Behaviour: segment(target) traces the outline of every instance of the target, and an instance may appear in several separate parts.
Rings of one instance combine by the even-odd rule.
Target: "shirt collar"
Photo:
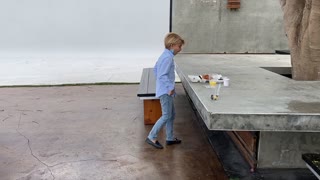
[[[166,49],[165,48],[165,52],[169,54],[170,54],[170,55],[173,59],[174,55],[170,50]]]

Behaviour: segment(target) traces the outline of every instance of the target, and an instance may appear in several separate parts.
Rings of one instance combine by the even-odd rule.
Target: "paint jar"
[[[229,86],[229,83],[230,79],[226,77],[225,78],[224,76],[223,81],[224,86]]]
[[[216,81],[214,79],[210,79],[209,81],[209,85],[212,87],[216,86]]]

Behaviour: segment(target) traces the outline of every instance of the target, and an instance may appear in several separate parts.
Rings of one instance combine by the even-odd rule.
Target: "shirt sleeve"
[[[166,89],[167,87],[167,92],[168,92],[174,89],[174,84],[172,84],[169,78],[170,69],[172,68],[173,64],[173,60],[170,58],[166,58],[162,61],[164,62],[159,66],[157,67],[159,68],[157,73],[160,73],[158,74],[159,80],[161,83],[161,84],[165,85]]]

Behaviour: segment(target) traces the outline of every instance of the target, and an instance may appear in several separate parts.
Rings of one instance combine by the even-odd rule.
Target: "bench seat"
[[[143,99],[144,107],[144,124],[146,125],[150,125],[155,124],[155,123],[161,116],[162,115],[160,102],[159,98],[155,98],[156,90],[156,79],[154,75],[153,68],[144,68],[142,74],[137,95],[142,101]]]

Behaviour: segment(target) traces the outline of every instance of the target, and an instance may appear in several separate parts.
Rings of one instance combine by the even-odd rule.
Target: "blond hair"
[[[165,38],[164,41],[165,48],[168,49],[173,45],[184,45],[185,42],[184,41],[178,34],[174,33],[170,32],[172,33],[168,33]]]

